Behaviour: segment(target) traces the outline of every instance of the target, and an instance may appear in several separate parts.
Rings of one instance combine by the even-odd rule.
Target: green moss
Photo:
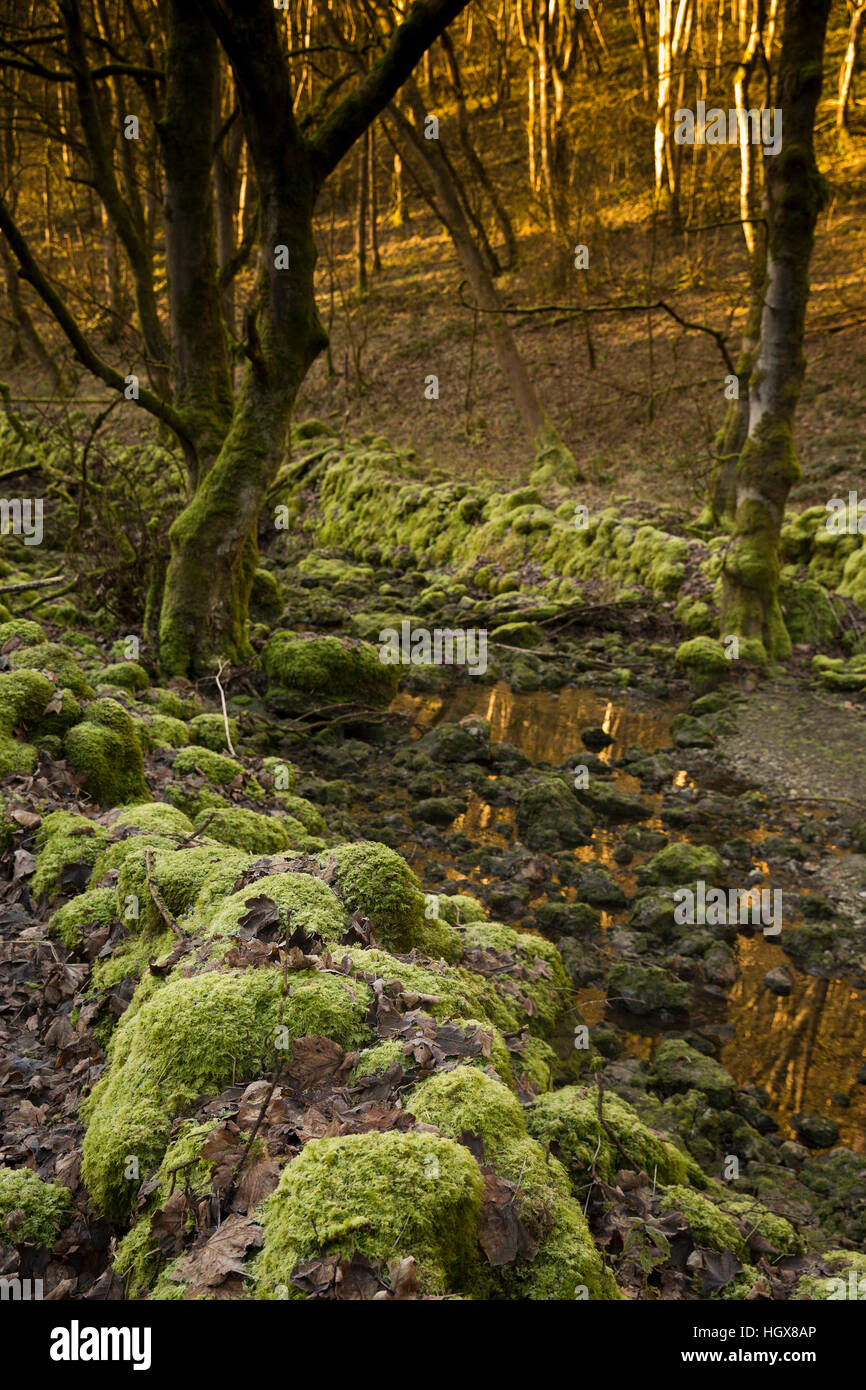
[[[463,894],[447,895],[443,894],[435,897],[435,911],[437,916],[453,926],[463,925],[472,922],[485,921],[487,915],[481,903],[471,896]],[[432,896],[428,895],[428,904]]]
[[[612,1183],[618,1170],[628,1165],[661,1183],[693,1183],[705,1188],[707,1182],[696,1163],[667,1139],[651,1130],[628,1103],[613,1093],[605,1093],[603,1099],[604,1127],[600,1124],[598,1114],[598,1094],[596,1089],[569,1086],[538,1097],[526,1110],[526,1120],[529,1132],[546,1147],[554,1145],[569,1173],[577,1197],[584,1198],[591,1181],[593,1162],[598,1176],[607,1183]]]
[[[57,936],[68,948],[75,948],[84,934],[97,928],[108,927],[116,915],[115,891],[110,888],[98,888],[80,893],[56,911],[50,919],[49,928],[52,935]]]
[[[134,661],[124,661],[102,667],[96,674],[96,680],[101,685],[117,686],[133,693],[146,690],[149,684],[149,677],[143,667]]]
[[[93,693],[81,669],[75,652],[59,644],[46,642],[11,652],[8,658],[11,670],[27,669],[41,671],[49,675],[55,684],[69,689],[78,697],[89,698]]]
[[[297,778],[296,771],[293,765],[284,759],[273,756],[268,756],[262,759],[262,768],[265,772],[270,773],[274,781],[275,791],[290,793],[294,791]]]
[[[49,897],[57,896],[61,889],[61,879],[65,869],[78,864],[93,866],[109,839],[107,830],[85,817],[62,811],[54,811],[45,816],[36,833],[36,868],[31,884],[31,890],[36,897],[46,893]]]
[[[220,753],[228,748],[225,721],[222,714],[210,713],[196,715],[189,723],[189,731],[192,742]],[[233,748],[237,746],[239,734],[237,720],[230,717],[228,723]]]
[[[437,1073],[414,1088],[405,1105],[418,1118],[456,1139],[465,1129],[483,1137],[485,1163],[519,1186],[518,1206],[521,1218],[541,1248],[530,1265],[521,1261],[488,1277],[494,1293],[507,1298],[573,1299],[579,1286],[585,1287],[591,1300],[617,1298],[618,1290],[604,1269],[579,1206],[570,1195],[568,1178],[563,1166],[527,1134],[522,1107],[506,1086],[480,1070],[462,1067],[450,1072]]]
[[[434,960],[442,959],[455,963],[459,961],[463,953],[463,940],[459,933],[449,923],[438,918],[425,916],[420,925],[415,931],[414,942],[417,949],[424,955]]]
[[[393,1039],[384,1041],[362,1051],[357,1064],[352,1070],[350,1079],[353,1084],[366,1077],[383,1075],[397,1061],[404,1071],[414,1066],[413,1058],[404,1053],[402,1043]]]
[[[176,850],[165,844],[160,848],[153,848],[149,841],[143,844],[127,843],[130,848],[121,865],[116,890],[116,912],[131,930],[156,930],[162,926],[162,919],[149,890],[146,868],[146,850],[151,847],[151,880],[171,913],[178,921],[191,911],[205,886],[219,873],[221,885],[228,879],[230,889],[250,859],[242,852],[212,844]],[[138,905],[138,919],[127,913],[130,905]]]
[[[749,1249],[730,1216],[706,1196],[689,1188],[676,1184],[667,1187],[660,1203],[660,1210],[663,1214],[675,1210],[681,1212],[688,1222],[697,1247],[719,1251],[731,1251],[744,1262],[750,1262]]]
[[[27,1242],[42,1247],[51,1247],[64,1227],[72,1218],[72,1198],[69,1190],[59,1184],[46,1182],[30,1169],[24,1168],[15,1169],[3,1167],[0,1171],[0,1237],[6,1244],[19,1245]]]
[[[243,776],[244,770],[241,764],[234,759],[201,746],[194,746],[180,749],[173,763],[173,771],[176,776],[185,776],[191,774],[201,774],[211,785],[218,786],[228,785],[238,776]]]
[[[519,932],[501,923],[477,921],[468,923],[462,932],[465,949],[480,947],[512,955],[517,968],[512,975],[504,973],[493,978],[493,986],[507,999],[516,999],[519,994],[532,1001],[531,1028],[542,1035],[551,1031],[571,997],[572,987],[557,947],[534,932]]]
[[[730,679],[732,663],[725,654],[725,649],[719,641],[707,636],[698,636],[681,644],[676,651],[675,660],[677,664],[686,668],[696,688],[701,691],[706,691]]]
[[[309,932],[316,932],[328,942],[338,943],[347,925],[347,915],[331,888],[320,879],[308,874],[284,871],[261,879],[226,898],[208,915],[204,929],[208,936],[227,936],[237,931],[240,920],[250,909],[250,903],[263,896],[272,900],[280,910],[283,935],[300,927]],[[206,916],[199,905],[196,914],[198,920]]]
[[[653,1083],[665,1095],[697,1090],[706,1096],[708,1103],[718,1109],[729,1109],[734,1097],[736,1085],[733,1077],[722,1068],[714,1059],[699,1052],[682,1039],[667,1039],[661,1045],[653,1060]]]
[[[829,1301],[839,1301],[854,1298],[860,1301],[866,1291],[866,1254],[854,1251],[834,1249],[821,1256],[821,1262],[831,1270],[828,1275],[808,1274],[801,1277],[797,1284],[795,1296],[796,1300]]]
[[[81,1109],[88,1127],[84,1142],[82,1175],[97,1209],[118,1218],[128,1211],[136,1194],[124,1176],[128,1155],[137,1155],[142,1172],[160,1160],[167,1143],[171,1120],[198,1096],[217,1093],[235,1080],[255,1078],[272,1059],[280,1014],[289,1040],[310,1034],[326,1035],[346,1047],[356,1046],[368,1038],[364,1018],[371,993],[359,982],[319,972],[291,971],[284,1000],[282,971],[254,969],[225,974],[214,970],[196,976],[171,978],[130,1018],[124,1014],[111,1041],[111,1065]]]
[[[386,706],[397,692],[397,671],[395,666],[381,663],[377,649],[368,643],[349,638],[300,636],[291,631],[276,631],[264,646],[261,655],[263,666],[273,687],[297,691],[325,702],[353,701],[376,706]]]
[[[300,848],[306,845],[309,838],[300,823],[262,814],[245,808],[232,807],[213,811],[203,811],[196,817],[196,829],[205,829],[208,837],[221,843],[261,855],[273,855],[293,847]]]
[[[328,835],[328,826],[318,808],[304,798],[300,796],[277,792],[275,797],[291,819],[301,824],[310,835],[320,837]]]
[[[805,1242],[789,1220],[770,1211],[752,1198],[747,1196],[730,1196],[719,1201],[720,1210],[745,1222],[749,1230],[757,1231],[774,1249],[781,1256],[805,1254]]]
[[[46,634],[39,623],[26,619],[10,619],[0,623],[0,649],[12,639],[17,638],[22,646],[33,647],[46,642]]]
[[[371,842],[359,842],[337,846],[320,860],[333,874],[336,888],[349,913],[359,911],[372,921],[378,942],[390,951],[407,952],[412,949],[423,926],[425,901],[421,887],[415,875],[401,856],[382,844]]]
[[[186,747],[190,741],[186,724],[181,720],[172,716],[157,714],[150,717],[149,725],[151,732],[151,741],[154,748],[166,748],[178,749]]]
[[[467,1149],[449,1140],[426,1133],[392,1131],[309,1141],[299,1156],[284,1169],[278,1186],[264,1206],[265,1245],[256,1265],[259,1298],[279,1297],[280,1285],[288,1288],[290,1298],[303,1296],[289,1281],[296,1264],[313,1256],[333,1254],[349,1257],[356,1249],[373,1258],[392,1260],[414,1255],[422,1289],[433,1293],[460,1292],[471,1285],[480,1255],[477,1240],[483,1185],[477,1164]]]
[[[136,736],[130,716],[118,702],[112,699],[99,699],[90,704],[82,721],[67,731],[64,744],[67,760],[76,771],[86,773],[86,790],[93,799],[103,805],[115,806],[148,799],[149,793],[144,778],[142,751]]]
[[[723,874],[723,862],[717,851],[707,845],[694,845],[683,841],[670,844],[651,857],[639,870],[640,883],[657,885],[687,885],[700,880],[710,884],[719,884]]]

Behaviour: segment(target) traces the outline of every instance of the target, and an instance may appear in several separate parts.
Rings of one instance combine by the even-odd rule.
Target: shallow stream
[[[738,975],[728,990],[694,981],[689,1026],[720,1044],[719,1060],[740,1085],[753,1084],[764,1087],[771,1098],[769,1107],[784,1133],[793,1137],[789,1117],[800,1110],[830,1117],[839,1125],[841,1143],[866,1153],[866,1086],[855,1081],[866,1057],[866,994],[845,981],[817,978],[799,969],[778,944],[761,935],[739,933],[732,945]],[[491,687],[464,686],[442,697],[401,695],[394,707],[411,714],[420,730],[475,714],[490,720],[492,742],[509,742],[534,762],[558,765],[583,749],[579,730],[601,724],[614,740],[601,758],[613,764],[631,744],[640,744],[649,752],[671,749],[670,725],[679,708],[669,705],[609,700],[590,689],[570,687],[557,692],[514,693],[503,682]],[[608,1010],[602,986],[576,991],[576,1002],[590,1025],[607,1018],[626,1030],[624,1055],[649,1059],[666,1035],[646,1020]],[[452,826],[484,845],[506,845],[514,838],[514,808],[493,806],[472,792],[466,811]],[[638,853],[625,868],[613,858],[625,827],[598,826],[589,845],[573,851],[578,858],[599,860],[630,897],[635,892],[635,869],[649,855]],[[687,835],[660,820],[661,793],[641,795],[656,808],[652,819],[640,823],[675,838],[714,840],[705,827]],[[762,984],[768,969],[785,964],[794,982],[790,995],[781,998]],[[760,843],[773,828],[763,824],[735,830],[754,846],[753,868],[767,876],[768,866],[761,860]],[[626,921],[629,911],[602,913],[602,929],[608,934]],[[623,791],[642,791],[635,779],[614,768],[613,780]],[[692,775],[682,768],[673,774],[673,786],[692,784]],[[449,877],[460,878],[459,872],[441,862]],[[803,813],[795,804],[778,809]],[[830,844],[824,852],[843,853]]]

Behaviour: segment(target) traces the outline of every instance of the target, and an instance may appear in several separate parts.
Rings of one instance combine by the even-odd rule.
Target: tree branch
[[[62,297],[37,264],[5,200],[0,195],[0,230],[5,236],[18,264],[20,276],[32,286],[67,337],[78,359],[91,373],[113,389],[123,392],[127,384],[125,377],[101,357],[85,336]],[[171,428],[181,442],[192,447],[192,437],[183,416],[170,404],[145,387],[140,385],[138,402],[144,409]]]
[[[355,142],[390,103],[425,52],[453,19],[466,7],[468,0],[416,0],[404,21],[394,30],[387,50],[353,91],[335,109],[325,121],[310,144],[315,181],[319,187]]]

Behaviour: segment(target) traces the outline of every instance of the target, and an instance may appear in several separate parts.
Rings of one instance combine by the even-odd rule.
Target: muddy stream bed
[[[768,1092],[770,1110],[784,1135],[793,1137],[790,1115],[804,1111],[833,1118],[839,1128],[839,1142],[866,1152],[866,1086],[856,1083],[866,1056],[866,992],[843,980],[817,977],[800,970],[777,942],[748,927],[730,941],[737,977],[728,989],[693,979],[688,1023],[682,1028],[664,1028],[607,1004],[603,982],[576,990],[575,1001],[584,1020],[591,1025],[614,1023],[622,1030],[623,1056],[650,1060],[666,1035],[700,1034],[713,1044],[718,1060],[740,1085],[758,1085]],[[559,766],[583,749],[579,731],[588,726],[602,726],[614,740],[600,757],[612,766],[629,746],[639,744],[649,752],[672,751],[671,722],[679,708],[670,704],[609,699],[586,687],[515,694],[502,681],[493,687],[463,686],[442,696],[400,694],[394,708],[412,716],[416,736],[442,722],[455,722],[472,715],[489,719],[491,743],[511,743],[535,765]],[[469,791],[465,811],[451,826],[484,848],[509,847],[517,837],[514,807],[488,803],[477,791]],[[637,889],[636,870],[650,855],[638,851],[626,866],[615,859],[625,826],[597,826],[590,844],[574,850],[575,858],[600,862],[631,899]],[[613,766],[613,781],[620,790],[639,794],[655,808],[652,818],[640,824],[670,837],[715,845],[731,836],[730,825],[714,837],[712,827],[691,828],[687,834],[661,820],[662,792],[646,793],[635,778]],[[761,842],[775,828],[764,822],[736,828],[735,833],[749,842],[753,855],[751,884],[770,886],[769,867],[762,859]],[[424,848],[415,853],[403,848],[424,882],[426,869],[454,881],[466,877],[441,850]],[[617,951],[612,939],[628,920],[629,908],[601,912],[606,954],[613,964]],[[772,885],[783,889],[786,926],[798,920],[787,904],[797,902],[796,890],[812,886],[795,876],[786,880],[775,873]],[[785,965],[794,983],[788,996],[777,996],[762,983],[768,971]],[[672,786],[721,791],[719,780],[704,789],[683,766],[674,772]],[[806,813],[795,804],[774,804],[774,821],[781,812]],[[822,855],[843,858],[846,852],[825,841]],[[557,887],[555,895],[575,899],[576,889]],[[547,895],[533,897],[531,907]]]

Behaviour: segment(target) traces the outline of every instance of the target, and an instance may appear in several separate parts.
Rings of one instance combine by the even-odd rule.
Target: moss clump
[[[192,834],[193,826],[189,818],[173,806],[163,802],[147,802],[143,804],[128,806],[119,814],[114,822],[114,830],[134,829],[143,834],[175,835],[184,838]]]
[[[584,1286],[591,1300],[618,1298],[617,1286],[604,1269],[579,1206],[570,1194],[568,1177],[561,1163],[544,1152],[542,1146],[527,1134],[522,1106],[503,1084],[478,1069],[460,1067],[453,1071],[437,1073],[417,1086],[407,1099],[407,1108],[420,1119],[456,1139],[465,1129],[481,1135],[484,1143],[484,1160],[501,1176],[519,1184],[518,1208],[522,1220],[540,1247],[532,1264],[521,1261],[486,1276],[494,1296],[549,1300],[575,1297],[578,1286]]]
[[[225,721],[222,714],[204,713],[196,716],[188,723],[192,743],[206,747],[218,753],[225,751],[228,747]],[[237,721],[231,717],[228,721],[233,748],[237,745],[239,735]]]
[[[92,867],[108,841],[108,833],[88,818],[63,811],[54,811],[45,816],[36,833],[36,869],[30,886],[34,895],[57,896],[64,885],[65,871],[81,864]]]
[[[149,726],[151,733],[151,744],[153,748],[166,748],[179,749],[188,746],[190,739],[186,724],[181,720],[172,716],[157,714],[152,716],[149,721]]]
[[[639,877],[642,883],[656,885],[686,885],[701,880],[709,884],[719,884],[723,874],[723,862],[718,852],[709,846],[692,844],[683,841],[666,845],[639,869]]]
[[[206,830],[208,837],[223,844],[261,855],[273,855],[293,847],[305,847],[309,838],[300,823],[262,814],[245,808],[229,807],[199,812],[195,824],[197,829]]]
[[[653,1061],[653,1082],[664,1095],[668,1095],[696,1090],[705,1095],[709,1104],[718,1109],[729,1109],[734,1097],[736,1085],[733,1077],[722,1068],[714,1059],[699,1052],[682,1039],[668,1039],[662,1043]]]
[[[98,928],[108,927],[116,915],[115,891],[110,888],[98,888],[80,893],[52,915],[49,925],[50,934],[58,937],[68,948],[75,948],[84,934]]]
[[[582,1199],[590,1185],[593,1163],[598,1174],[605,1182],[612,1183],[618,1170],[625,1166],[627,1158],[631,1166],[664,1184],[689,1182],[705,1188],[707,1181],[696,1163],[667,1139],[651,1130],[628,1103],[613,1093],[605,1092],[603,1099],[604,1128],[599,1122],[597,1090],[570,1086],[539,1097],[526,1109],[526,1121],[530,1133],[548,1148],[553,1144],[570,1174],[576,1195]]]
[[[350,1080],[355,1083],[369,1076],[382,1076],[396,1061],[404,1071],[413,1066],[413,1058],[405,1054],[402,1043],[393,1039],[384,1041],[362,1051],[357,1064],[352,1070]]]
[[[802,1237],[795,1229],[791,1222],[771,1211],[749,1196],[731,1197],[726,1196],[718,1203],[721,1210],[745,1223],[750,1231],[757,1231],[774,1249],[779,1255],[800,1255],[805,1253],[805,1243]]]
[[[682,1185],[675,1184],[667,1187],[659,1205],[662,1214],[675,1210],[680,1211],[689,1223],[697,1247],[712,1249],[720,1252],[730,1250],[743,1261],[749,1261],[750,1257],[747,1245],[730,1216],[706,1196]]]
[[[420,1288],[432,1293],[461,1292],[470,1287],[480,1256],[477,1238],[484,1181],[468,1149],[449,1140],[426,1133],[392,1131],[309,1141],[299,1156],[285,1168],[277,1188],[264,1205],[265,1246],[256,1264],[259,1298],[279,1297],[279,1286],[287,1287],[290,1297],[304,1296],[289,1282],[296,1264],[312,1256],[333,1254],[349,1257],[356,1249],[371,1257],[389,1261],[413,1254],[417,1263]]]
[[[208,918],[205,929],[208,936],[226,936],[237,931],[240,922],[257,898],[266,897],[275,903],[280,911],[281,936],[300,927],[307,932],[317,932],[326,942],[337,943],[345,931],[347,915],[331,888],[319,878],[304,873],[284,872],[260,879],[226,898]]]
[[[453,926],[461,926],[468,923],[485,921],[487,915],[482,905],[473,897],[464,894],[446,895],[435,896],[435,914],[441,919]],[[432,895],[427,895],[429,904]]]
[[[380,707],[390,703],[397,691],[397,668],[380,661],[378,650],[369,643],[349,638],[300,636],[294,632],[281,630],[274,633],[261,651],[261,659],[272,687],[299,692],[303,695],[334,703],[352,701]]]
[[[54,686],[48,677],[35,671],[23,670],[12,673],[0,673],[0,777],[15,773],[31,773],[36,766],[36,748],[18,741],[13,735],[15,731],[36,724],[43,716],[45,708],[54,692]]]
[[[532,1031],[543,1035],[551,1031],[571,996],[571,984],[558,950],[551,942],[533,932],[519,932],[501,923],[479,921],[469,923],[462,931],[465,952],[471,953],[466,963],[471,964],[472,948],[489,949],[513,958],[514,966],[511,972],[498,973],[493,979],[494,988],[505,998],[520,1002],[518,995],[531,1001],[529,1012]]]
[[[196,976],[171,978],[131,1016],[123,1016],[111,1041],[111,1067],[82,1106],[82,1117],[88,1127],[84,1142],[82,1175],[97,1209],[120,1218],[132,1205],[135,1190],[124,1176],[129,1156],[136,1155],[143,1172],[160,1160],[167,1143],[172,1118],[198,1096],[217,1093],[235,1080],[255,1078],[273,1057],[280,1021],[289,1040],[311,1034],[324,1035],[349,1048],[368,1039],[364,1020],[371,993],[360,983],[320,972],[291,971],[284,999],[282,972],[268,969],[227,972],[211,971]]]
[[[292,793],[295,789],[297,777],[296,771],[293,765],[285,760],[274,756],[268,756],[262,759],[262,768],[265,773],[269,773],[277,792]]]
[[[145,698],[151,703],[155,705],[159,713],[181,720],[188,720],[199,712],[201,708],[201,700],[195,691],[190,688],[188,692],[181,693],[177,690],[160,687],[151,687]]]
[[[463,953],[463,942],[459,933],[448,923],[438,918],[425,916],[415,933],[415,946],[422,954],[434,960],[442,959],[454,963],[459,961]]]
[[[13,1245],[29,1242],[41,1247],[52,1247],[60,1232],[72,1217],[72,1199],[69,1190],[59,1184],[46,1182],[30,1169],[24,1168],[13,1169],[4,1167],[0,1169],[0,1241]]]
[[[193,1199],[201,1199],[212,1190],[211,1177],[214,1161],[201,1158],[201,1151],[214,1128],[213,1120],[200,1124],[184,1121],[178,1134],[166,1151],[157,1173],[152,1181],[155,1185],[150,1193],[145,1211],[139,1215],[134,1225],[119,1244],[114,1266],[116,1274],[125,1279],[126,1298],[133,1298],[145,1288],[152,1285],[166,1261],[160,1252],[159,1242],[151,1233],[151,1217],[164,1205],[170,1194],[177,1186],[177,1175],[170,1170],[180,1164],[184,1186]],[[194,1218],[190,1211],[186,1223],[188,1230],[194,1226]]]
[[[394,851],[381,844],[372,842],[359,842],[337,846],[319,861],[333,874],[336,888],[349,913],[359,911],[372,921],[378,942],[391,952],[409,952],[415,944],[424,922],[425,899],[418,880],[404,859]]]
[[[136,737],[133,722],[126,710],[114,699],[95,700],[88,708],[82,721],[66,732],[64,746],[67,759],[74,770],[87,774],[86,791],[100,804],[112,806],[149,799],[149,793],[144,777],[142,750]]]
[[[70,689],[77,697],[90,698],[93,693],[79,664],[76,653],[58,643],[46,642],[12,652],[8,658],[12,671],[24,668],[47,673],[56,685]]]
[[[122,862],[116,888],[116,912],[131,930],[155,930],[162,926],[162,919],[152,897],[148,883],[146,865],[146,851],[151,848],[151,880],[170,912],[179,920],[192,910],[205,885],[220,871],[232,886],[249,860],[248,856],[231,848],[210,844],[177,850],[164,843],[160,847],[128,841],[129,851]],[[130,906],[138,908],[138,918],[129,912]]]
[[[0,623],[0,649],[12,639],[17,638],[21,646],[33,647],[46,641],[46,634],[39,623],[26,619],[10,619]]]
[[[234,759],[202,746],[192,746],[181,749],[174,760],[173,771],[176,776],[182,777],[192,774],[199,774],[212,785],[217,786],[229,785],[235,778],[244,774],[243,766]]]
[[[321,837],[328,835],[328,827],[321,813],[311,802],[300,796],[276,792],[275,796],[280,805],[293,820],[299,822],[311,836]]]
[[[131,693],[147,690],[149,683],[149,678],[144,668],[135,661],[125,661],[108,665],[100,669],[96,674],[97,684],[120,687]]]

